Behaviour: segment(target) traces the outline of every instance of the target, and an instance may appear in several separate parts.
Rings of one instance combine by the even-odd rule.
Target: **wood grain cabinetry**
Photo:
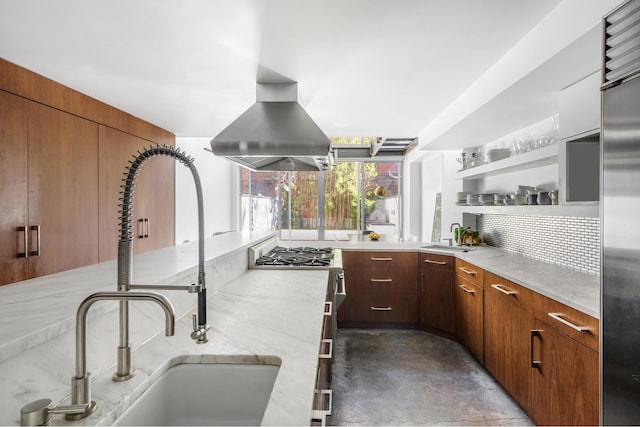
[[[174,241],[174,192],[166,189],[173,189],[175,160],[164,155],[146,160],[140,170],[136,181],[132,217],[134,254],[172,245]],[[150,145],[150,141],[104,126],[99,126],[99,172],[100,176],[99,193],[100,217],[100,262],[117,258],[117,244],[119,237],[119,197],[125,168],[137,153]]]
[[[34,242],[29,248],[32,253],[39,252],[29,259],[29,277],[35,277],[84,266],[98,262],[98,193],[98,129],[95,123],[37,103],[30,103],[28,125],[29,225],[38,227]]]
[[[485,366],[538,425],[598,425],[598,321],[592,317],[507,280],[499,276],[485,272]]]
[[[536,366],[532,370],[532,385],[530,417],[538,425],[599,425],[599,357],[598,353],[564,334],[546,322],[536,319],[531,341],[533,362]]]
[[[0,285],[28,279],[28,260],[26,252],[28,248],[28,184],[27,161],[27,103],[24,99],[0,90]]]
[[[128,160],[137,147],[154,142],[170,145],[176,140],[174,135],[89,97],[1,59],[0,60],[0,285],[6,284],[87,265],[115,257],[118,234],[118,198],[122,175]],[[138,252],[174,244],[174,160],[153,158],[141,171],[135,208],[141,218],[147,218],[146,233],[150,237],[133,247]],[[126,158],[119,157],[126,150]]]
[[[413,326],[418,320],[417,254],[413,252],[369,252],[343,251],[343,264],[348,291],[345,300],[339,310],[338,320],[341,326],[373,327],[405,324]]]
[[[455,333],[455,305],[454,276],[455,258],[451,256],[425,253],[419,254],[420,266],[420,325],[426,328],[453,334]]]
[[[483,287],[466,279],[458,274],[455,275],[455,314],[456,333],[460,342],[482,363],[484,359],[483,322],[484,318],[483,309]]]
[[[97,226],[98,218],[97,195],[97,127],[94,123],[47,106],[29,101],[0,90],[0,105],[2,125],[2,153],[2,190],[0,202],[2,213],[2,257],[0,261],[4,267],[0,273],[0,284],[5,284],[66,270],[98,262],[97,245]]]
[[[520,405],[526,412],[530,412],[531,407],[530,403],[531,389],[530,332],[534,327],[534,317],[528,310],[537,294],[529,290],[486,271],[485,276],[486,280],[484,314],[484,343],[485,367]]]

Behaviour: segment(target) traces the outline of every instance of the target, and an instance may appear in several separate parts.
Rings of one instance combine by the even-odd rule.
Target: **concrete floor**
[[[333,415],[326,418],[328,425],[473,425],[480,426],[533,425],[529,418],[480,364],[458,343],[417,330],[383,330],[339,329],[336,343],[333,373]]]

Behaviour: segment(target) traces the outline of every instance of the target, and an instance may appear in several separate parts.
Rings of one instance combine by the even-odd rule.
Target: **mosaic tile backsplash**
[[[484,241],[489,245],[541,261],[559,265],[595,275],[599,275],[600,265],[600,218],[569,217],[496,215],[486,214],[479,217],[478,228]]]

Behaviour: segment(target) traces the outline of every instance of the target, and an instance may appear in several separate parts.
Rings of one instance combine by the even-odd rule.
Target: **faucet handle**
[[[51,419],[53,414],[82,415],[87,415],[95,410],[95,402],[83,404],[68,405],[52,407],[52,399],[42,399],[31,402],[20,409],[21,417],[21,426],[33,426],[50,425]]]
[[[193,331],[191,334],[191,338],[195,340],[197,344],[203,344],[208,342],[207,332],[210,328],[209,324],[201,325],[198,324],[197,313],[192,314]]]

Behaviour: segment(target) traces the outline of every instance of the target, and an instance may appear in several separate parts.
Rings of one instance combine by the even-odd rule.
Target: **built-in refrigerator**
[[[631,0],[604,18],[604,30],[601,144],[602,148],[601,201],[602,261],[601,282],[601,422],[605,425],[640,425],[640,0]]]

